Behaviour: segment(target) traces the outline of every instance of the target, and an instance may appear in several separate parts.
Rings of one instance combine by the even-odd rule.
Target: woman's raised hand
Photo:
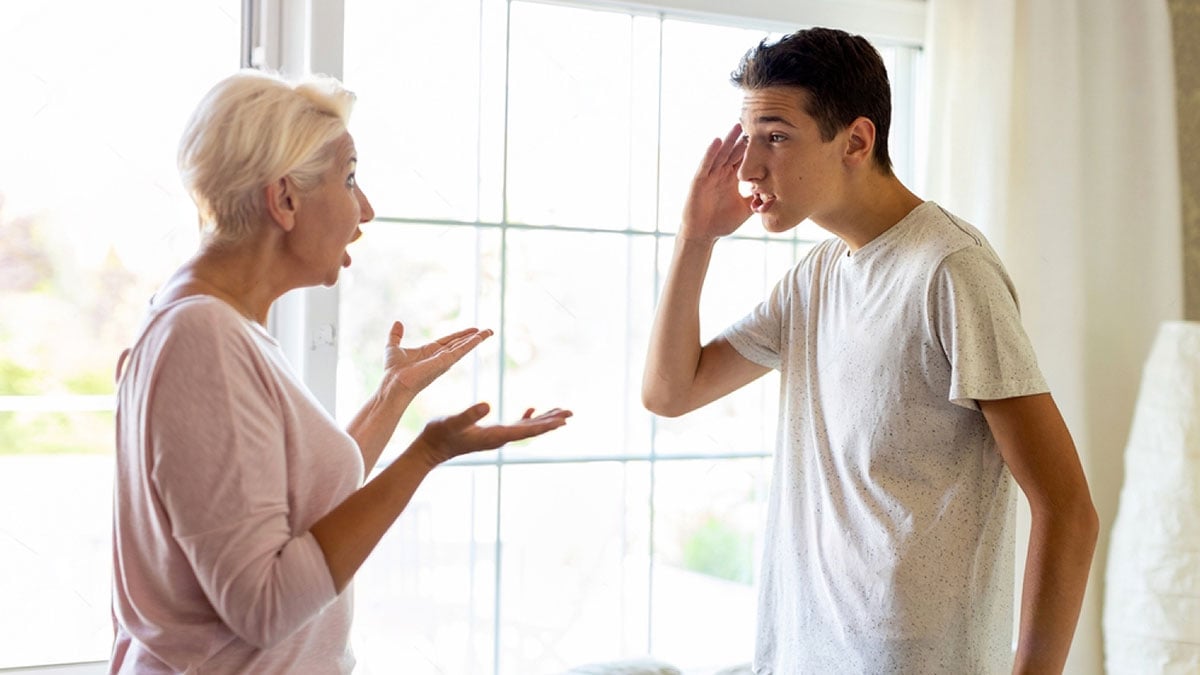
[[[480,330],[475,328],[465,329],[451,334],[419,347],[402,347],[401,343],[404,333],[404,325],[397,320],[392,326],[385,349],[384,370],[384,389],[398,388],[411,397],[417,394],[494,332],[489,329]]]

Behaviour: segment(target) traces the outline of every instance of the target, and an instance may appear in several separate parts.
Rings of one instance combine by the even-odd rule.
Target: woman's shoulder
[[[189,295],[153,300],[149,310],[148,323],[162,326],[185,326],[197,329],[210,330],[224,330],[241,326],[245,319],[238,311],[221,299],[211,295],[199,294]]]
[[[221,345],[239,344],[249,347],[255,340],[253,327],[249,326],[251,322],[226,302],[214,296],[202,294],[192,294],[183,296],[153,299],[134,344],[134,352],[148,348],[156,352],[172,345],[184,347],[189,350],[222,349]]]
[[[170,364],[182,364],[186,367],[202,364],[208,367],[233,354],[248,354],[254,351],[253,339],[238,312],[218,298],[206,295],[190,295],[166,300],[153,298],[137,335],[130,348],[120,355],[116,372],[118,385],[124,381],[126,372],[138,373],[137,378],[153,377]]]

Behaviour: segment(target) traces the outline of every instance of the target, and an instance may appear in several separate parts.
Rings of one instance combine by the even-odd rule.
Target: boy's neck
[[[885,175],[875,170],[854,183],[846,193],[842,208],[830,216],[815,222],[824,229],[839,237],[853,251],[858,250],[889,229],[922,204],[923,200],[910,191],[894,174]]]

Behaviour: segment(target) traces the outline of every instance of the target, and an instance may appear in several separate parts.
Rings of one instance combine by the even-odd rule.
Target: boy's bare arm
[[[979,403],[1005,461],[1029,503],[1032,520],[1021,605],[1018,645],[1013,673],[1062,673],[1079,617],[1099,528],[1098,520],[1074,443],[1057,407],[1049,393]]]

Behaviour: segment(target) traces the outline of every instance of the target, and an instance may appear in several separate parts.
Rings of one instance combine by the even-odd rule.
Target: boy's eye
[[[769,136],[770,142],[781,142],[785,140],[785,136],[781,134],[774,133]]]

